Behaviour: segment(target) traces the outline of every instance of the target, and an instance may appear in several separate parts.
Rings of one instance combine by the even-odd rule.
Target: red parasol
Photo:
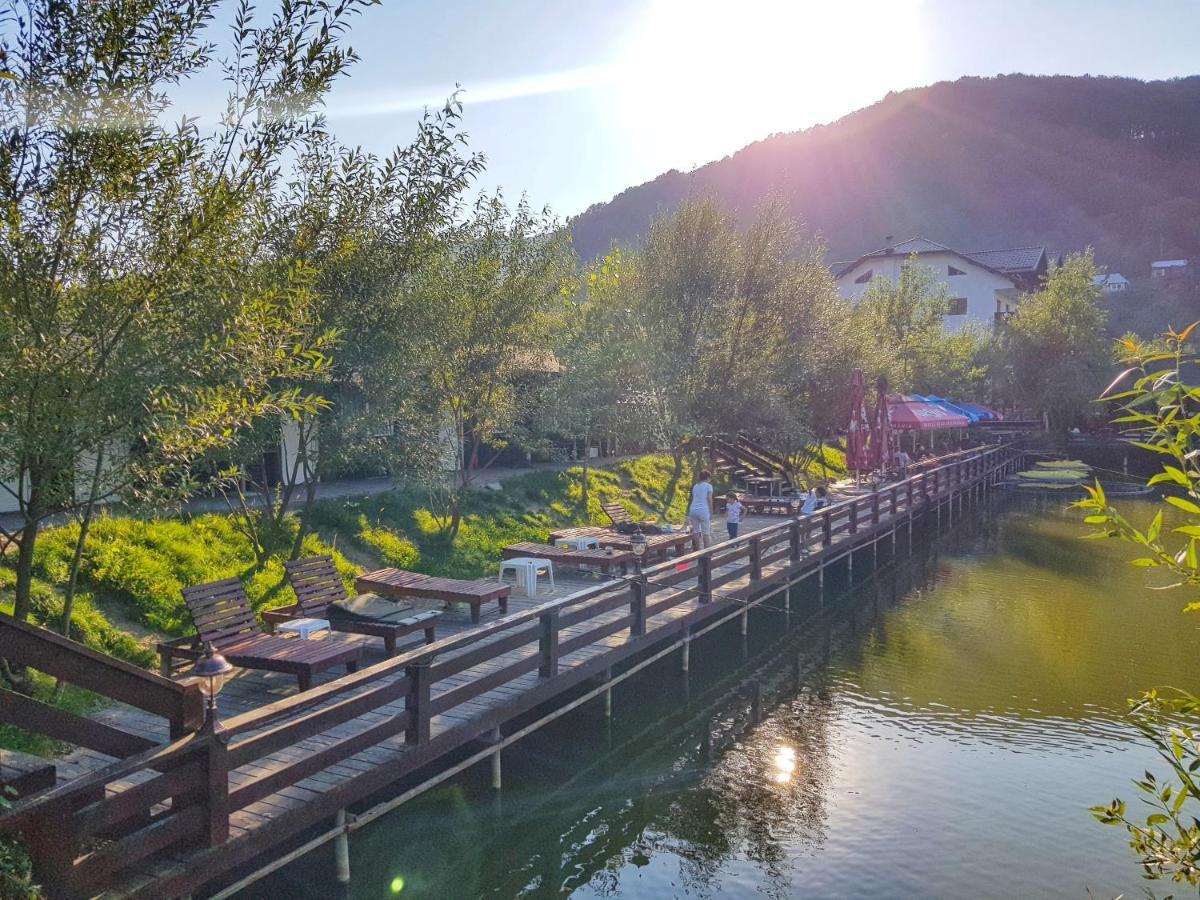
[[[890,466],[893,454],[893,439],[887,395],[888,383],[886,377],[881,375],[877,380],[876,391],[877,389],[876,406],[872,418],[869,459],[875,468],[886,471]]]
[[[864,412],[865,382],[861,368],[855,368],[852,372],[850,383],[850,412],[847,436],[847,467],[856,474],[871,469],[867,453],[867,442],[868,426]]]

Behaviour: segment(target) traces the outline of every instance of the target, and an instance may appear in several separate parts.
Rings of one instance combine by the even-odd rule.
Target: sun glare
[[[923,60],[920,0],[805,2],[798,0],[654,0],[632,31],[622,63],[627,100],[621,112],[637,121],[633,131],[651,156],[661,149],[686,147],[685,156],[673,164],[682,167],[714,158],[771,132],[791,130],[829,119],[882,97],[891,87],[911,83],[920,73]]]

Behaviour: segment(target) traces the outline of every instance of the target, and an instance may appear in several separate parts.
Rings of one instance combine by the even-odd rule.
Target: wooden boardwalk
[[[198,893],[236,868],[261,863],[303,833],[325,826],[310,842],[337,840],[409,797],[378,799],[401,779],[421,774],[439,778],[490,755],[499,779],[499,753],[545,717],[607,692],[614,681],[681,647],[685,668],[693,635],[746,615],[749,606],[782,592],[801,579],[814,577],[823,585],[825,568],[841,560],[853,571],[855,553],[866,550],[874,558],[880,540],[892,541],[920,515],[961,516],[964,505],[1020,463],[1017,450],[992,447],[896,484],[846,500],[804,520],[755,517],[745,524],[745,536],[647,568],[643,575],[620,579],[559,575],[557,597],[512,598],[506,617],[491,610],[474,626],[465,608],[446,611],[438,641],[383,660],[381,652],[356,674],[325,678],[305,694],[295,694],[293,677],[244,671],[220,695],[225,732],[190,734],[169,744],[165,719],[123,706],[104,712],[109,724],[163,744],[121,760],[84,750],[65,759],[59,769],[73,781],[18,806],[0,821],[0,827],[46,826],[52,821],[65,846],[54,861],[34,856],[51,896],[174,897]],[[334,636],[327,639],[358,641],[379,652],[379,639]]]

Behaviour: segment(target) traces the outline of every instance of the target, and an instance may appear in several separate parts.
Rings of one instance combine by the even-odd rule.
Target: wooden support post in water
[[[502,767],[501,748],[499,744],[501,740],[501,733],[499,727],[492,730],[491,736],[492,740],[497,744],[496,748],[491,757],[492,785],[493,789],[497,791],[502,790]]]
[[[818,584],[819,602],[823,607],[824,595],[824,562],[822,559],[818,564]]]
[[[848,579],[848,585],[853,586],[853,549],[851,548],[847,554],[848,569],[847,573]]]
[[[791,606],[791,596],[793,583],[789,581],[783,593],[784,595],[784,608],[785,612],[790,612]]]
[[[748,633],[748,608],[744,608],[740,617],[740,634],[745,637]]]
[[[350,866],[348,833],[346,829],[346,809],[339,809],[336,814],[335,825],[341,830],[336,838],[334,847],[336,878],[340,884],[348,884],[351,877]]]
[[[605,669],[604,678],[607,683],[604,695],[604,714],[606,719],[610,719],[612,715],[612,698],[611,675],[611,669]]]
[[[690,654],[690,641],[691,643],[690,629],[685,626],[683,633],[681,652],[681,670],[685,673],[689,672]]]

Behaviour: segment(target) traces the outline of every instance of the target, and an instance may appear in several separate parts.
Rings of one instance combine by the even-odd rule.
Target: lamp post
[[[220,732],[221,727],[217,719],[217,696],[232,673],[235,667],[216,651],[212,642],[206,642],[204,653],[193,666],[191,673],[196,679],[200,691],[207,701],[207,713],[204,730],[210,733]]]
[[[642,571],[642,562],[647,546],[647,539],[640,528],[630,537],[630,544],[634,557],[635,571],[639,577]]]

